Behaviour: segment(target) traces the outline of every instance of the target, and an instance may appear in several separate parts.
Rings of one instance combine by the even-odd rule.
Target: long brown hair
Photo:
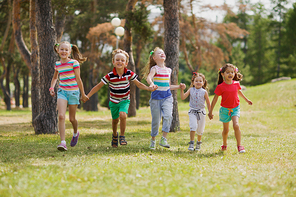
[[[193,72],[193,77],[192,75],[191,83],[190,87],[194,87],[194,85],[193,84],[196,77],[201,77],[202,78],[204,83],[202,87],[204,89],[208,91],[209,89],[207,86],[207,80],[206,80],[204,75],[201,73],[199,73]]]
[[[83,57],[79,50],[77,46],[66,41],[62,41],[61,43],[58,43],[54,45],[54,50],[57,54],[58,52],[59,46],[64,43],[69,45],[70,48],[72,52],[73,58],[79,62],[80,63],[82,63],[86,61],[88,59],[85,57]]]
[[[243,76],[242,74],[238,72],[238,68],[232,64],[228,63],[226,64],[222,67],[219,69],[218,78],[218,85],[222,83],[224,81],[223,79],[223,75],[222,77],[221,73],[224,73],[228,67],[229,67],[233,68],[235,72],[235,76],[234,76],[233,80],[238,81],[242,80]]]
[[[153,60],[154,55],[157,50],[162,50],[161,48],[157,47],[152,51],[150,52],[149,59],[147,63],[143,69],[142,72],[143,78],[146,79],[149,73],[151,68],[156,65],[157,65],[154,59]]]

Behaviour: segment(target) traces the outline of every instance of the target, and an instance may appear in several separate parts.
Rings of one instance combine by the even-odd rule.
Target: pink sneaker
[[[67,151],[67,149],[66,145],[65,145],[61,143],[61,144],[58,145],[57,148],[59,151]]]
[[[245,153],[245,151],[244,146],[238,146],[237,149],[238,147],[238,152],[241,153]]]
[[[227,146],[223,145],[221,147],[221,151],[226,151],[227,150]]]

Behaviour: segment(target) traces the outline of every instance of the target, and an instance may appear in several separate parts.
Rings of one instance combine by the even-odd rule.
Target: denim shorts
[[[226,123],[231,121],[231,117],[236,116],[240,117],[240,105],[236,106],[238,107],[233,108],[229,108],[221,107],[219,111],[219,120],[222,122]]]
[[[118,103],[114,103],[111,101],[109,101],[109,106],[111,111],[112,119],[117,119],[119,117],[119,113],[122,112],[126,112],[124,113],[128,114],[129,104],[130,106],[130,100],[123,100]]]
[[[68,91],[64,90],[60,88],[59,88],[57,93],[57,97],[58,99],[62,99],[67,100],[69,105],[78,105],[81,103],[79,102],[80,96],[80,90]]]

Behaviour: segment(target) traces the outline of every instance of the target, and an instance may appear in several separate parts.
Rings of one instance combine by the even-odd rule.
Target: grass
[[[249,88],[244,92],[247,97],[253,101],[253,106],[249,106],[241,98],[241,110],[240,127],[242,131],[242,142],[247,151],[244,155],[237,153],[236,142],[232,129],[228,139],[228,150],[224,152],[219,152],[222,141],[221,132],[222,125],[218,120],[218,103],[215,109],[214,120],[207,120],[201,152],[188,152],[189,130],[187,112],[189,108],[188,103],[179,102],[179,111],[181,127],[181,131],[169,134],[168,138],[171,148],[165,149],[159,147],[154,151],[149,151],[150,129],[151,116],[149,108],[142,108],[137,111],[137,117],[128,118],[126,137],[129,144],[115,149],[110,147],[111,141],[111,116],[109,111],[92,112],[78,111],[77,116],[81,135],[77,146],[73,148],[69,146],[67,152],[58,152],[56,148],[59,142],[59,135],[35,135],[31,122],[31,112],[27,110],[0,111],[0,196],[137,196],[283,196],[296,196],[296,124],[295,120],[296,112],[296,79],[288,81],[277,82]],[[69,121],[67,121],[66,128],[67,145],[69,145],[72,133]]]

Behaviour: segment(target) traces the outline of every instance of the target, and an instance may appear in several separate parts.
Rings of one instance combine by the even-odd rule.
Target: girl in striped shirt
[[[51,96],[55,96],[54,88],[59,76],[59,88],[57,94],[57,102],[59,122],[59,129],[61,141],[57,148],[61,151],[67,151],[67,148],[65,138],[65,115],[67,108],[67,103],[69,106],[69,119],[73,127],[74,133],[70,144],[72,148],[78,143],[79,132],[77,131],[78,123],[76,119],[76,110],[79,103],[79,96],[80,92],[83,100],[89,100],[85,94],[83,85],[82,81],[80,77],[80,66],[79,64],[84,62],[88,58],[82,57],[77,46],[73,45],[66,41],[62,42],[57,44],[54,47],[55,52],[59,55],[61,61],[57,61],[55,67],[55,71],[51,83],[49,90]],[[69,58],[72,51],[74,59]]]
[[[150,149],[155,149],[156,144],[155,139],[159,132],[159,127],[162,116],[163,118],[163,124],[162,128],[163,134],[160,141],[159,145],[166,148],[171,148],[167,141],[167,135],[170,129],[172,118],[173,102],[173,98],[171,92],[173,90],[180,89],[181,86],[186,84],[175,85],[171,85],[170,82],[171,73],[171,69],[165,66],[166,55],[163,50],[158,47],[156,47],[150,54],[149,60],[145,68],[144,73],[144,78],[147,77],[147,81],[150,86],[158,85],[158,89],[151,93],[150,106],[152,118],[151,129],[151,137]]]

